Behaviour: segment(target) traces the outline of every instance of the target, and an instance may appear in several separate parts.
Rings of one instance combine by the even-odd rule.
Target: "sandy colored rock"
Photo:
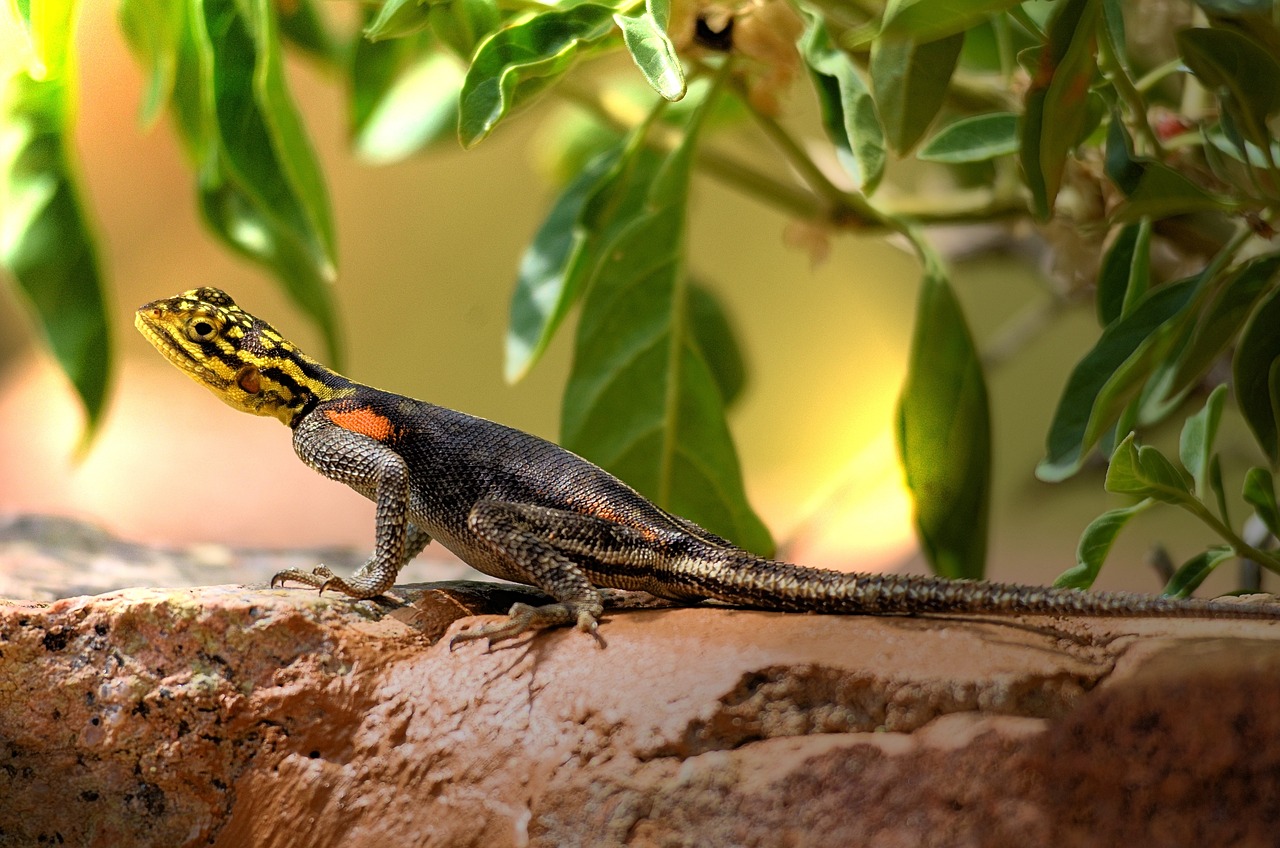
[[[483,644],[432,644],[460,616],[501,609],[529,593],[488,585],[456,583],[397,588],[410,605],[320,598],[310,591],[214,587],[166,591],[133,590],[38,605],[0,606],[0,846],[359,846],[832,845],[1273,845],[1280,825],[1280,624],[1220,621],[833,617],[707,609],[612,612],[603,627],[608,649],[574,631],[552,632],[487,651]]]

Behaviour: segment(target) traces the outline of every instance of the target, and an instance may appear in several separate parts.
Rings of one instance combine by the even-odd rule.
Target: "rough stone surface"
[[[496,648],[432,640],[476,621],[457,617],[504,608],[527,593],[482,583],[398,586],[404,604],[319,598],[313,591],[230,587],[131,591],[0,608],[0,846],[414,846],[781,845],[786,846],[1275,845],[1280,827],[1280,624],[1218,621],[834,617],[713,609],[637,610],[611,613],[602,628],[608,648],[575,631],[545,633]]]

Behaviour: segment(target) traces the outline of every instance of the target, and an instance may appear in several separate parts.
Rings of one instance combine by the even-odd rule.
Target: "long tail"
[[[1186,600],[1127,592],[1096,592],[1005,583],[954,580],[918,575],[845,573],[778,562],[735,551],[711,568],[680,569],[679,582],[701,597],[763,609],[853,614],[907,614],[931,612],[1066,614],[1098,616],[1143,616],[1257,619],[1280,619],[1280,604],[1257,604],[1195,599]]]

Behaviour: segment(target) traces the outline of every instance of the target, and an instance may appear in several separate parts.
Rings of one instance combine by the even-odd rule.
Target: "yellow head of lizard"
[[[235,409],[276,418],[289,425],[316,400],[325,400],[345,394],[339,383],[346,382],[286,341],[270,324],[242,310],[225,292],[208,286],[145,304],[136,311],[135,327],[172,363]]]

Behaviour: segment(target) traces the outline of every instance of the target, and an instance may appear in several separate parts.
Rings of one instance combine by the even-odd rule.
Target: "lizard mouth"
[[[214,388],[225,388],[227,381],[195,359],[187,349],[172,337],[167,326],[159,318],[158,311],[144,306],[135,314],[135,326],[152,345],[173,364],[199,381]]]

